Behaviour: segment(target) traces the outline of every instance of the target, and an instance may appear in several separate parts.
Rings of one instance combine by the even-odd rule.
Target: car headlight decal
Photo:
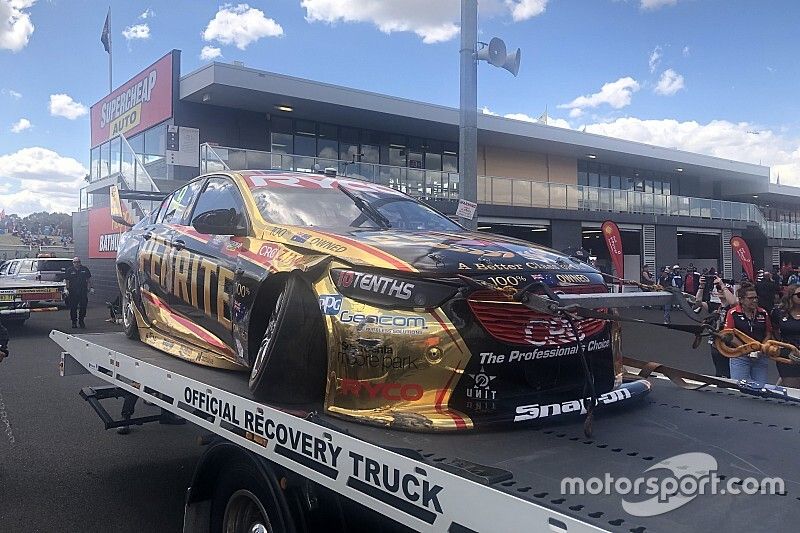
[[[331,276],[333,281],[340,293],[355,300],[383,307],[403,309],[424,308],[435,308],[454,295],[457,288],[450,285],[375,273],[343,269],[332,269]]]

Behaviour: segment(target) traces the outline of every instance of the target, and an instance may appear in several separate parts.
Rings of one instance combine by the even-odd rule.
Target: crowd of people
[[[686,293],[694,295],[697,301],[709,311],[718,313],[717,329],[737,329],[756,341],[762,343],[772,339],[790,344],[800,349],[800,274],[792,269],[785,270],[775,267],[772,272],[759,270],[753,282],[744,275],[737,285],[731,280],[723,280],[713,267],[699,272],[691,263],[682,274],[680,265],[663,268],[656,278],[645,265],[642,271],[641,282],[647,284],[657,284],[663,287],[675,287]],[[769,357],[758,351],[737,357],[725,357],[714,347],[713,339],[709,338],[710,350],[716,376],[738,380],[747,380],[766,385],[768,379]],[[800,364],[776,363],[779,376],[778,385],[800,388]],[[664,324],[670,324],[672,306],[664,305]]]

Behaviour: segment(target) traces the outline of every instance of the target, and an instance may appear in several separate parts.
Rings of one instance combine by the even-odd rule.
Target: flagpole
[[[109,95],[113,90],[113,75],[112,60],[113,52],[111,22],[111,7],[109,7],[109,11],[108,15],[109,19],[109,32],[108,36],[109,46]]]

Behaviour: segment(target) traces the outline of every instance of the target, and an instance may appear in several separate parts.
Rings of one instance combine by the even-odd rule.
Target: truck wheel
[[[269,516],[274,508],[269,490],[265,481],[259,478],[246,464],[236,463],[223,472],[215,490],[211,507],[210,528],[210,533],[273,533],[274,530]]]
[[[249,385],[255,396],[260,399],[267,399],[284,403],[308,403],[323,397],[327,368],[327,362],[324,324],[318,301],[309,285],[299,277],[293,276],[288,278],[275,303],[251,370]]]
[[[134,312],[135,300],[137,292],[136,277],[134,271],[130,271],[126,276],[125,289],[122,295],[122,315],[124,328],[127,338],[135,340],[139,340],[139,333]]]

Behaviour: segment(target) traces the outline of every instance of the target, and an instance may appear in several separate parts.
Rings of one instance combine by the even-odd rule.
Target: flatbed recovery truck
[[[5,322],[12,322],[21,323],[30,318],[32,312],[57,311],[59,306],[64,302],[63,295],[65,286],[64,282],[51,282],[32,280],[26,280],[0,277],[0,318]]]
[[[62,347],[62,375],[91,373],[110,385],[83,388],[81,392],[109,428],[155,421],[159,416],[114,420],[100,403],[104,398],[134,395],[205,429],[209,446],[198,465],[186,498],[184,531],[220,532],[225,509],[245,515],[256,505],[268,517],[267,524],[242,531],[443,531],[454,532],[536,531],[567,532],[796,531],[800,520],[800,403],[753,396],[714,386],[680,388],[662,376],[650,375],[651,393],[639,404],[597,411],[592,438],[585,437],[582,417],[509,430],[437,434],[392,430],[352,423],[325,415],[320,406],[286,407],[266,405],[252,399],[246,375],[198,366],[162,353],[117,333],[72,335],[53,330],[50,337]],[[662,461],[687,453],[705,453],[715,458],[719,479],[781,477],[784,489],[775,494],[701,494],[673,510],[650,516],[633,516],[624,510],[620,493],[562,494],[563,478],[641,478],[649,468],[670,469]]]

